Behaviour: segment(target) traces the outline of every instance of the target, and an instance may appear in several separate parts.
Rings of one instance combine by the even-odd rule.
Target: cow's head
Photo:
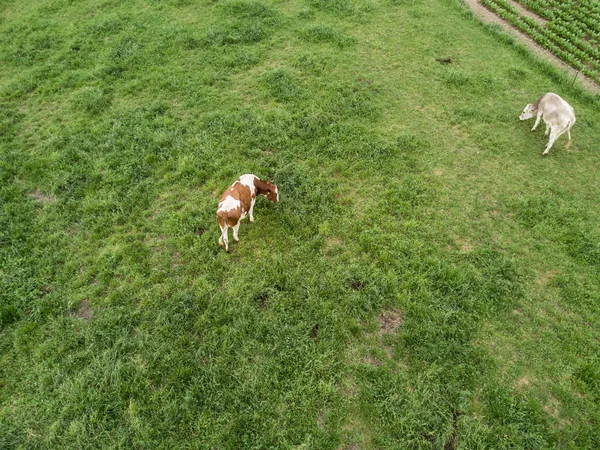
[[[519,117],[520,120],[526,120],[531,118],[537,115],[537,111],[533,104],[527,104],[523,111]]]
[[[266,193],[264,194],[267,199],[276,203],[277,203],[279,199],[277,186],[269,180],[268,180],[264,183],[266,184],[268,188]]]

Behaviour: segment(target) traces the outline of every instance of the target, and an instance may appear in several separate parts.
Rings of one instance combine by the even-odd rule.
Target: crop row
[[[582,21],[586,23],[592,29],[598,29],[600,22],[600,3],[589,1],[587,2],[583,1],[575,2],[556,0],[515,0],[540,16],[548,20]]]
[[[600,5],[582,2],[575,3],[570,1],[562,2],[555,0],[519,0],[522,4],[542,17],[549,21],[546,25],[528,17],[522,16],[518,10],[506,0],[481,0],[483,5],[528,35],[539,44],[573,67],[596,81],[600,81],[600,50],[593,44],[600,41]]]
[[[600,40],[600,4],[594,1],[579,1],[575,2],[571,1],[551,0],[515,0],[549,21],[549,26],[556,26],[575,34],[579,37],[584,38]]]

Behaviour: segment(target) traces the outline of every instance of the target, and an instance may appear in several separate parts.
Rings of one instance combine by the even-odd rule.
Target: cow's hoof
[[[548,153],[549,152],[544,152],[543,151],[542,156],[546,156]]]

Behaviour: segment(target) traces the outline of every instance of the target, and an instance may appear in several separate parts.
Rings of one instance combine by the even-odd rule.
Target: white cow
[[[527,104],[519,118],[521,120],[525,120],[537,116],[535,123],[531,131],[535,131],[542,117],[546,125],[545,137],[547,136],[550,129],[550,134],[549,141],[543,155],[548,154],[549,150],[558,137],[567,131],[569,140],[564,149],[570,148],[571,142],[570,130],[576,120],[574,110],[566,101],[556,94],[552,93],[546,93],[533,104]]]

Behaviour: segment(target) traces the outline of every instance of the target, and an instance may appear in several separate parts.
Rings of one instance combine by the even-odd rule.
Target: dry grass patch
[[[523,376],[516,381],[516,385],[518,388],[522,388],[526,387],[530,385],[531,381],[528,376]]]
[[[171,266],[172,269],[180,265],[181,265],[181,256],[180,252],[176,250],[172,255]]]
[[[55,195],[50,194],[46,194],[39,191],[39,189],[36,189],[31,195],[33,198],[35,200],[42,203],[52,203],[56,202],[57,199]]]
[[[362,360],[363,364],[372,366],[376,367],[380,367],[383,363],[377,358],[372,355],[368,355],[362,358]]]
[[[334,237],[326,237],[324,240],[324,245],[323,249],[325,253],[329,253],[340,249],[344,246],[344,242],[342,238],[333,236]]]
[[[557,399],[550,395],[542,405],[542,409],[550,416],[555,419],[559,419],[560,415],[560,403]]]
[[[537,271],[536,283],[541,287],[543,287],[547,286],[550,281],[554,278],[555,278],[559,271],[555,270],[550,270],[548,271]]]

